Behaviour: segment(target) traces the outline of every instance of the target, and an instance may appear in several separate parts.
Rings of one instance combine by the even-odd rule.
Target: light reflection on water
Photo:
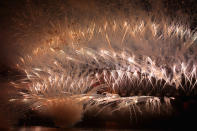
[[[38,127],[28,127],[18,128],[18,131],[142,131],[142,130],[134,129],[112,129],[96,128],[69,128],[63,129],[55,128],[51,128],[36,126]],[[143,131],[152,131],[150,130],[144,130],[144,128]]]

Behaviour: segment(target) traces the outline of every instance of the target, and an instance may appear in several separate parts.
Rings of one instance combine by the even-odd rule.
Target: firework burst
[[[196,34],[184,26],[172,23],[163,22],[159,22],[149,20],[111,21],[113,20],[104,22],[104,26],[100,26],[93,23],[86,27],[74,29],[61,29],[59,35],[55,36],[37,48],[33,49],[32,53],[21,58],[21,62],[17,64],[17,68],[25,73],[25,78],[12,82],[22,96],[17,99],[12,99],[9,101],[14,101],[18,100],[26,104],[29,109],[39,112],[44,112],[50,114],[56,121],[63,120],[54,114],[57,109],[67,110],[67,103],[74,101],[73,109],[83,105],[83,112],[81,108],[80,113],[89,114],[87,112],[96,111],[96,115],[102,114],[104,111],[112,114],[123,109],[129,109],[130,116],[130,120],[135,121],[146,113],[161,114],[167,114],[172,112],[171,101],[180,96],[196,96],[197,92],[196,88],[197,84],[196,75],[196,55],[194,51],[196,48]],[[79,116],[74,121],[80,120],[80,115],[76,115]],[[60,106],[65,104],[65,107]]]

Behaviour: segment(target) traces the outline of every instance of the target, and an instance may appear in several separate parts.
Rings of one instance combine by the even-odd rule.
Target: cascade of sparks
[[[155,22],[148,22],[140,21],[133,25],[129,21],[121,22],[112,21],[114,22],[107,22],[102,26],[98,26],[94,23],[87,27],[76,30],[71,30],[62,31],[60,35],[53,38],[41,46],[33,50],[31,54],[23,57],[16,67],[26,73],[26,77],[17,81],[11,83],[18,89],[23,98],[9,100],[12,101],[18,100],[30,104],[28,107],[34,110],[41,110],[47,101],[58,99],[71,98],[84,105],[84,112],[100,107],[97,111],[98,114],[107,108],[111,108],[110,113],[126,108],[130,109],[131,119],[136,119],[138,114],[142,114],[147,111],[154,113],[160,113],[163,106],[166,107],[164,112],[171,108],[170,102],[179,96],[195,96],[197,93],[196,87],[197,87],[195,54],[190,55],[191,48],[195,50],[196,38],[196,33],[181,25],[172,24],[159,24]],[[62,37],[66,39],[64,42],[60,40]]]

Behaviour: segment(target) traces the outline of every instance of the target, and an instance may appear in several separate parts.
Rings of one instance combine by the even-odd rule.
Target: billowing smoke
[[[73,125],[81,120],[83,111],[83,108],[81,104],[69,98],[57,98],[53,99],[50,99],[43,101],[42,102],[40,109],[38,109],[38,110],[41,116],[42,115],[52,119],[57,127],[67,128],[73,126]]]

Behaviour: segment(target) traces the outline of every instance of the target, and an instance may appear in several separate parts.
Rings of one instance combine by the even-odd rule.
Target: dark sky
[[[135,3],[136,8],[140,8],[148,12],[150,11],[154,12],[159,11],[163,12],[166,16],[175,17],[180,17],[184,18],[186,15],[187,17],[186,21],[190,24],[190,29],[195,29],[197,24],[197,4],[196,0],[160,0],[162,1],[156,0],[135,0],[131,2],[127,0],[126,1],[122,0],[100,0],[96,1],[86,0],[59,0],[58,2],[55,0],[48,0],[44,1],[36,0],[33,1],[29,0],[1,0],[0,3],[0,63],[0,67],[5,66],[9,66],[16,62],[16,60],[20,54],[24,49],[30,45],[21,46],[17,39],[21,35],[16,35],[22,33],[19,31],[18,33],[17,27],[21,27],[19,25],[15,20],[20,18],[22,22],[24,18],[23,14],[27,14],[31,11],[28,7],[32,5],[34,10],[38,10],[42,9],[42,11],[48,10],[46,11],[54,18],[50,18],[51,21],[55,21],[56,19],[60,20],[65,17],[73,17],[78,18],[79,22],[83,19],[99,19],[100,16],[106,15],[110,15],[114,17],[118,17],[117,11],[121,13],[125,17],[129,14],[130,6]],[[23,24],[28,24],[30,20],[27,16]],[[162,3],[162,8],[160,8],[160,5],[156,5],[159,3]],[[36,28],[40,25],[39,21],[36,26]]]

